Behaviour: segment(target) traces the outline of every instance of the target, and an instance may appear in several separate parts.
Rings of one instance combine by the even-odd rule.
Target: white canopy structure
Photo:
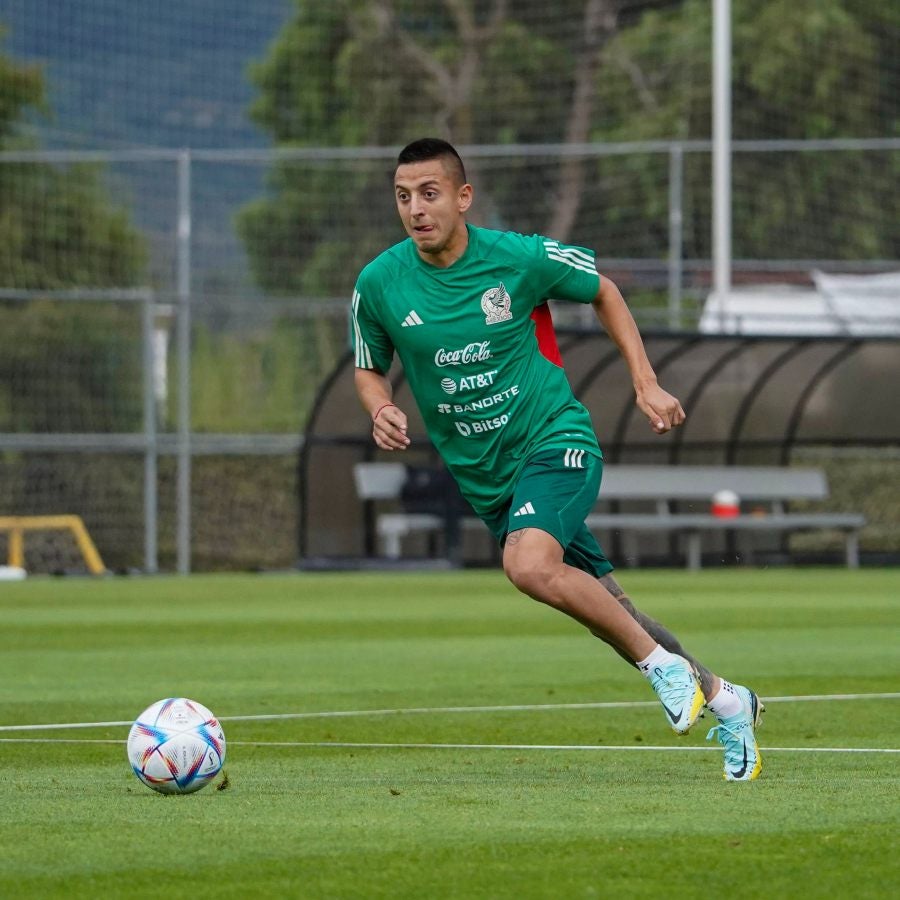
[[[816,271],[812,273],[813,288],[784,284],[757,285],[730,289],[723,308],[716,293],[711,294],[705,303],[698,329],[706,334],[809,335],[850,335],[883,336],[900,334],[900,271],[873,275],[832,275]]]

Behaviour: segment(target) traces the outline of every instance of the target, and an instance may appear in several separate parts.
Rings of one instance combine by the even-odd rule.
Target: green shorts
[[[597,577],[607,574],[614,568],[604,554],[595,537],[585,524],[586,518],[596,503],[603,470],[603,459],[582,451],[555,449],[536,453],[525,465],[511,499],[506,505],[480,516],[502,546],[508,533],[523,528],[537,528],[552,535],[564,549],[564,562]]]

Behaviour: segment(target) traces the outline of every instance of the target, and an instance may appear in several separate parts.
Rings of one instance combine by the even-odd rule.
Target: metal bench
[[[448,516],[436,513],[407,511],[398,513],[380,512],[376,520],[376,531],[382,555],[389,559],[400,559],[403,538],[412,533],[431,533],[448,532]],[[373,463],[357,463],[353,470],[357,496],[364,501],[399,500],[407,481],[408,467],[402,463]],[[456,523],[461,530],[484,530],[484,524],[476,517],[469,515],[458,517]]]
[[[859,533],[866,521],[860,514],[821,512],[789,512],[784,505],[792,500],[821,501],[828,497],[828,485],[824,471],[812,468],[709,466],[606,465],[598,501],[598,509],[587,517],[587,525],[594,531],[609,530],[631,535],[642,533],[675,533],[683,536],[686,544],[686,566],[697,570],[701,565],[703,535],[711,533],[795,532],[819,530],[840,531],[844,536],[846,566],[859,567]],[[403,538],[415,532],[439,532],[447,525],[443,516],[426,513],[383,512],[376,517],[376,530],[383,554],[389,558],[400,558]],[[365,500],[390,500],[399,498],[406,475],[403,463],[361,463],[354,467],[358,497]],[[712,495],[723,489],[734,491],[745,504],[753,504],[753,510],[731,518],[722,518],[709,512]],[[610,503],[650,506],[640,511],[609,511]],[[463,529],[484,528],[479,519],[466,515],[459,523]],[[675,504],[688,509],[672,509]]]
[[[789,512],[784,505],[795,500],[822,501],[828,497],[828,484],[824,471],[814,468],[710,466],[667,466],[611,465],[605,468],[599,501],[602,506],[614,501],[651,503],[653,511],[595,511],[585,520],[592,530],[617,530],[623,532],[677,532],[684,536],[686,543],[686,565],[693,570],[700,567],[703,534],[718,532],[788,532],[831,530],[843,532],[845,544],[845,560],[848,567],[857,568],[859,564],[859,532],[866,523],[861,514],[822,512]],[[752,504],[754,509],[731,519],[709,513],[711,497],[720,490],[732,490],[747,504]],[[672,511],[675,503],[688,507],[687,511]]]

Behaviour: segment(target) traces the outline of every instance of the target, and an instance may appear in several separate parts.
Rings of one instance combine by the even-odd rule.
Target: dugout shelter
[[[645,347],[662,384],[682,400],[688,416],[685,425],[662,437],[653,434],[634,402],[629,372],[612,340],[596,328],[558,331],[565,368],[574,392],[591,412],[606,463],[669,465],[676,480],[678,465],[772,466],[817,465],[827,469],[834,496],[829,509],[857,512],[862,498],[841,481],[850,460],[896,454],[900,444],[900,407],[896,401],[900,377],[900,336],[735,335],[661,332],[644,334]],[[379,451],[371,440],[371,423],[358,404],[353,383],[353,358],[349,351],[324,382],[308,420],[298,460],[298,554],[301,567],[325,567],[379,560],[375,523],[380,510],[396,509],[401,499],[378,501],[359,499],[354,481],[354,464],[368,461],[401,461],[416,470],[443,468],[427,437],[399,363],[390,374],[397,402],[409,415],[412,446],[401,454]],[[486,531],[467,535],[459,559],[465,565],[497,560],[493,540]],[[441,559],[448,550],[432,535],[413,536],[404,547],[404,562]],[[799,561],[787,535],[760,535],[756,559]],[[676,547],[670,536],[647,536],[642,561],[652,564],[676,564]],[[737,561],[733,535],[723,534],[711,551],[712,560]],[[620,565],[618,535],[600,536],[615,564]],[[439,477],[434,502],[439,510],[446,499]]]

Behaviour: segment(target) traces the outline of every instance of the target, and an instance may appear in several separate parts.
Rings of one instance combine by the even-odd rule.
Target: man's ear
[[[467,183],[460,188],[458,194],[458,208],[461,213],[466,212],[470,207],[473,201],[473,189],[472,185]]]

